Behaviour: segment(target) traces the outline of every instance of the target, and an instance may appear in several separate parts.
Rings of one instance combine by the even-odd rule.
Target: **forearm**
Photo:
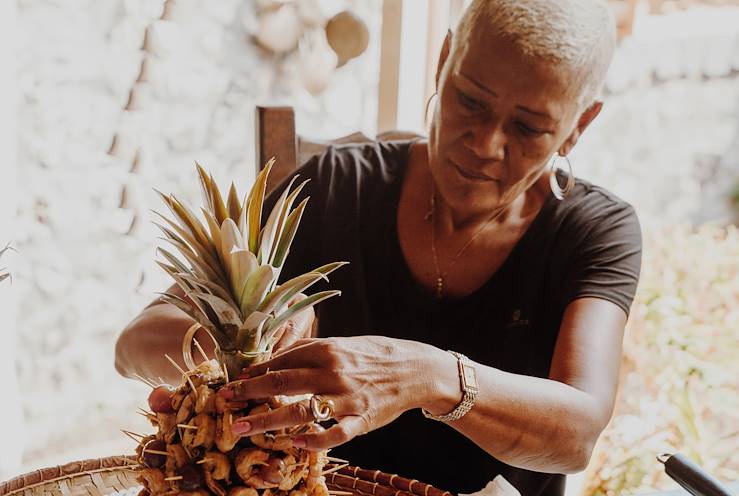
[[[583,470],[587,464],[595,441],[608,420],[610,412],[604,413],[593,397],[566,384],[552,380],[507,373],[494,368],[476,364],[476,368],[480,390],[473,408],[461,419],[449,424],[496,458],[508,464],[534,471],[554,473],[571,473]],[[456,359],[448,353],[436,350],[431,375],[435,380],[422,405],[434,414],[448,413],[459,403],[461,396]]]
[[[181,375],[164,356],[168,355],[184,368],[182,357],[182,342],[185,334],[194,321],[182,311],[168,304],[160,304],[147,307],[122,332],[116,344],[115,366],[121,375],[131,378],[141,377],[159,384],[163,378],[169,384],[178,384],[182,379]],[[201,328],[195,336],[210,359],[214,357],[213,342]]]

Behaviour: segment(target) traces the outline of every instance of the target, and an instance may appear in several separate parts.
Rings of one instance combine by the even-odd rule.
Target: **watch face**
[[[477,390],[478,386],[476,375],[475,367],[463,363],[462,368],[463,372],[462,375],[463,383],[464,390],[471,389]]]

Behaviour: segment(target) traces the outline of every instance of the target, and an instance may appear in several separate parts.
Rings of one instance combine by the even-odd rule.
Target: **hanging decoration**
[[[351,60],[360,56],[365,52],[369,43],[369,31],[365,22],[349,10],[344,10],[331,17],[323,16],[318,0],[258,0],[256,6],[257,21],[252,32],[252,39],[255,44],[274,56],[278,56],[297,64],[299,77],[303,87],[314,96],[321,94],[328,86],[335,71]]]

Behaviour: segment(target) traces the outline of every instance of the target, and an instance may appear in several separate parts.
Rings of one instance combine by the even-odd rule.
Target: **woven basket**
[[[135,495],[140,484],[136,479],[136,473],[129,467],[137,462],[133,456],[118,456],[91,460],[72,462],[62,466],[38,470],[15,478],[0,484],[0,496],[107,496],[121,493]],[[340,470],[326,475],[329,489],[348,492],[360,496],[453,496],[449,492],[441,490],[427,484],[384,473],[378,470],[365,470],[355,467],[347,466]]]

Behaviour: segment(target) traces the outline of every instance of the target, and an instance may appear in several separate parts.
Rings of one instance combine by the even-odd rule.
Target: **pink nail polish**
[[[237,435],[243,435],[248,433],[251,429],[251,424],[246,421],[241,422],[237,422],[232,425],[232,432]]]
[[[293,439],[293,446],[297,448],[305,448],[306,446],[306,442],[304,438],[297,438]]]

